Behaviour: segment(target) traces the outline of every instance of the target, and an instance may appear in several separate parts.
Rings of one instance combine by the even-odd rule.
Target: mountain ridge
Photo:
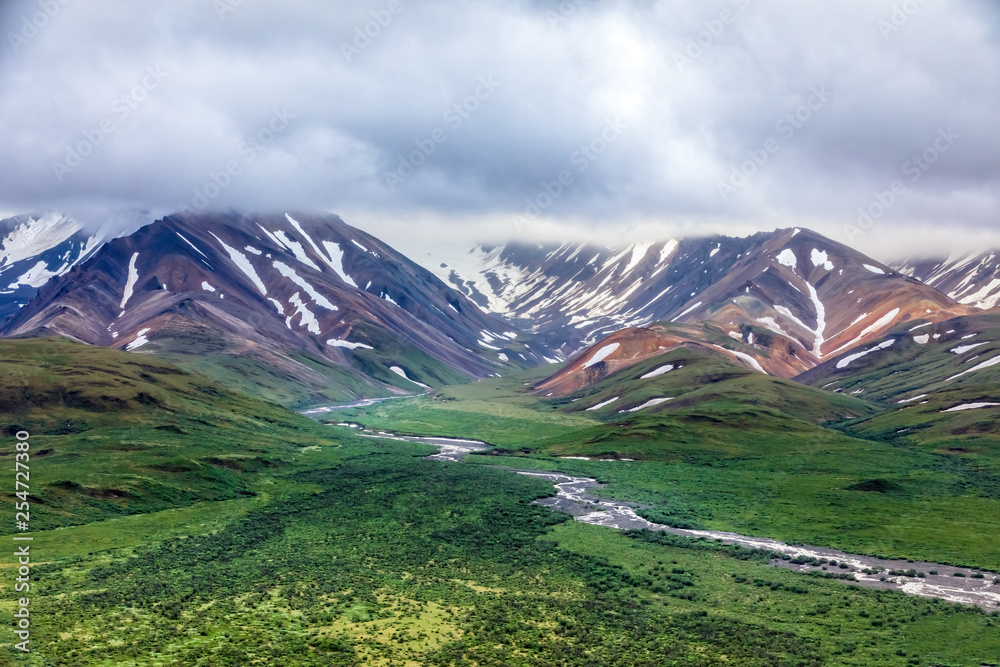
[[[259,216],[232,214],[171,215],[102,246],[94,256],[45,286],[3,331],[6,336],[61,335],[82,342],[133,351],[154,351],[176,362],[204,369],[197,356],[214,355],[226,359],[224,380],[243,373],[251,382],[284,375],[304,382],[310,400],[323,399],[324,376],[344,389],[326,397],[335,399],[420,391],[427,386],[485,376],[536,357],[534,352],[516,341],[520,333],[491,317],[386,244],[328,214],[292,213]]]

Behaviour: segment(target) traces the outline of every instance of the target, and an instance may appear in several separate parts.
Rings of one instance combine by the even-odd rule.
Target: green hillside
[[[728,428],[759,450],[755,456],[734,458],[722,449],[701,462],[610,462],[560,460],[532,450],[556,446],[575,430],[616,429],[615,423],[564,409],[523,393],[546,369],[452,387],[431,396],[391,401],[329,416],[381,426],[396,424],[416,432],[502,438],[516,456],[480,456],[476,465],[427,462],[428,446],[358,437],[353,429],[330,427],[230,390],[146,355],[108,351],[57,340],[0,342],[0,407],[6,424],[32,433],[32,665],[337,665],[542,666],[557,665],[808,665],[977,665],[1000,657],[1000,615],[899,594],[846,587],[840,581],[767,567],[768,555],[700,540],[607,530],[573,522],[530,501],[554,493],[551,484],[493,467],[500,462],[600,476],[610,482],[607,491],[651,502],[651,514],[816,540],[859,501],[853,526],[836,526],[845,544],[867,548],[880,530],[887,551],[950,556],[942,539],[912,507],[922,502],[939,512],[941,494],[914,495],[910,475],[946,484],[963,471],[919,470],[933,455],[902,465],[914,453],[850,438],[802,420],[798,432],[765,448],[765,438]],[[943,524],[953,551],[974,562],[991,563],[993,533],[984,523],[997,512],[983,504],[975,514],[954,497]],[[891,496],[845,490],[851,482],[894,469],[904,492]],[[0,635],[0,664],[21,662],[10,625]],[[0,613],[14,613],[11,579],[4,579]],[[758,414],[780,414],[780,388]],[[0,558],[0,570],[11,572],[16,563],[11,553]],[[892,512],[910,539],[893,529]],[[832,485],[838,506],[828,510]]]
[[[280,468],[295,460],[303,448],[328,443],[328,434],[310,420],[279,407],[230,390],[202,376],[184,371],[151,355],[121,352],[77,344],[61,339],[0,340],[0,410],[7,437],[22,429],[31,433],[31,494],[38,508],[31,527],[41,529],[84,523],[114,516],[155,511],[210,500],[227,500],[255,495],[254,481],[259,475]],[[7,447],[0,455],[12,463],[14,451]]]

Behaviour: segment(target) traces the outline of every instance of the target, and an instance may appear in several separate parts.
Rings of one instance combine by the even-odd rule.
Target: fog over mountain
[[[997,222],[1000,128],[1000,8],[984,0],[949,0],[935,3],[858,0],[821,4],[773,0],[719,0],[707,3],[566,0],[489,3],[392,0],[334,4],[295,0],[275,5],[235,0],[92,4],[29,0],[4,2],[0,10],[0,211],[61,210],[85,220],[84,211],[149,211],[149,220],[187,207],[243,210],[326,209],[407,249],[432,237],[477,241],[515,238],[660,239],[703,233],[743,234],[802,224],[886,260],[950,244],[975,246]]]

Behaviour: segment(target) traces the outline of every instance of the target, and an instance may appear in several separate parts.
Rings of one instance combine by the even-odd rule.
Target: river
[[[949,602],[977,606],[990,610],[1000,608],[1000,584],[993,584],[998,575],[982,570],[931,563],[884,559],[851,554],[834,549],[804,545],[793,545],[766,538],[745,536],[726,532],[679,529],[646,521],[635,512],[641,507],[635,504],[608,500],[594,494],[604,486],[592,478],[576,477],[560,473],[502,468],[515,473],[547,480],[555,486],[558,495],[535,502],[572,516],[575,520],[594,525],[622,530],[641,529],[666,532],[685,537],[710,539],[725,543],[783,554],[793,559],[773,558],[771,566],[803,572],[827,573],[850,577],[838,580],[846,584],[875,589],[897,590],[910,595],[941,599]],[[482,441],[435,437],[401,436],[386,432],[360,432],[360,436],[394,440],[438,446],[441,450],[427,459],[457,463],[467,454],[491,449],[490,445]],[[914,571],[924,576],[890,575],[894,572]],[[811,562],[791,562],[810,558]],[[628,462],[614,462],[624,465]]]

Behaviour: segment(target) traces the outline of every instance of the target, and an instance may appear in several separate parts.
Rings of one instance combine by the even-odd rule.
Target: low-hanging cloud
[[[185,207],[264,209],[310,207],[362,212],[367,221],[435,218],[472,238],[541,234],[555,222],[570,230],[650,229],[648,225],[710,231],[810,224],[845,242],[873,199],[907,177],[904,166],[946,131],[960,136],[882,216],[849,240],[863,246],[910,227],[988,230],[997,222],[1000,130],[1000,9],[982,0],[845,0],[834,4],[785,0],[542,1],[378,0],[350,3],[292,0],[278,4],[239,0],[82,3],[69,0],[28,0],[2,3],[0,20],[0,209],[138,208],[163,213]],[[573,177],[551,200],[539,196],[566,171]],[[623,129],[612,143],[598,141],[610,122]],[[524,224],[525,214],[538,211],[538,224]]]

